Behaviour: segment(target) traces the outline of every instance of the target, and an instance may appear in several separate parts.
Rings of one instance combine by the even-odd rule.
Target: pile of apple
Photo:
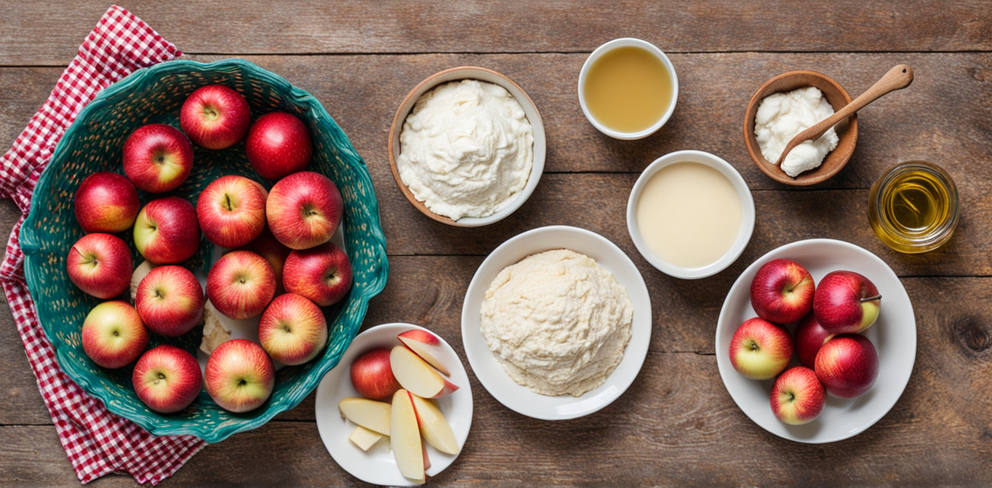
[[[354,389],[363,397],[351,397],[340,400],[338,407],[343,417],[357,425],[349,439],[365,452],[383,437],[388,435],[391,450],[402,474],[407,478],[421,483],[425,481],[425,472],[430,466],[424,440],[440,452],[455,455],[460,450],[452,429],[438,407],[432,400],[449,396],[459,388],[443,377],[451,375],[448,370],[437,358],[443,346],[440,340],[430,332],[418,329],[412,329],[399,334],[398,338],[402,344],[391,348],[380,348],[369,350],[353,361],[349,372]],[[382,400],[392,399],[390,404]]]
[[[194,401],[202,386],[219,406],[233,412],[248,412],[265,403],[275,386],[274,360],[287,365],[303,364],[315,358],[326,344],[329,331],[321,308],[342,300],[352,284],[352,269],[345,253],[329,241],[343,218],[342,196],[333,182],[322,174],[304,171],[312,156],[312,140],[306,125],[290,113],[268,113],[252,123],[249,105],[239,92],[218,84],[197,89],[181,106],[181,129],[154,123],[138,128],[127,138],[122,151],[124,175],[100,171],[83,180],[74,197],[74,214],[86,234],[73,245],[66,260],[69,279],[84,292],[106,301],[91,309],[82,326],[82,345],[86,355],[103,368],[121,368],[137,361],[131,378],[138,398],[153,410],[163,413],[182,411]],[[202,320],[206,298],[217,312],[237,320],[259,316],[258,343],[242,339],[228,340],[212,351],[203,374],[194,355],[175,346],[161,345],[145,352],[151,333],[174,338],[189,332]],[[225,175],[210,183],[198,197],[196,207],[179,196],[162,195],[181,186],[194,167],[192,143],[212,151],[231,147],[244,139],[247,159],[259,176],[276,182],[268,193],[262,185],[244,176]],[[191,271],[181,265],[199,250],[201,232],[211,243],[228,250],[209,270],[205,290]],[[134,269],[128,244],[115,234],[132,230],[135,248],[154,267],[138,284],[133,306],[124,295],[130,286]],[[151,197],[142,209],[137,188]]]
[[[873,325],[879,316],[881,295],[869,279],[854,271],[835,271],[826,275],[817,287],[809,272],[800,264],[787,259],[777,259],[761,266],[750,285],[750,301],[758,317],[747,320],[735,332],[730,345],[730,359],[735,369],[748,378],[763,380],[777,377],[771,389],[770,405],[777,418],[786,424],[797,425],[808,423],[819,416],[826,402],[826,392],[841,398],[854,398],[868,391],[874,384],[878,374],[879,362],[875,348],[868,338],[859,334]],[[802,366],[786,369],[792,360],[794,350]],[[785,325],[797,322],[793,339]]]

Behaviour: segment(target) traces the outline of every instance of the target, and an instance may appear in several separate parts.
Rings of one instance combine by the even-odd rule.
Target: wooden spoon
[[[865,92],[831,116],[801,132],[789,141],[779,158],[774,164],[779,167],[791,150],[803,142],[818,138],[833,126],[879,98],[887,93],[907,87],[913,82],[913,71],[908,65],[900,64],[891,69],[877,82]]]

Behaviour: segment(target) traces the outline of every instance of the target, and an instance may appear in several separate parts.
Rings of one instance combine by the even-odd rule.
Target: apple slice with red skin
[[[341,415],[356,424],[378,433],[385,435],[390,435],[390,424],[391,408],[389,403],[381,402],[359,397],[349,397],[341,400],[338,405]]]
[[[404,346],[395,346],[390,353],[390,364],[394,375],[401,386],[415,395],[425,398],[442,398],[448,396],[459,388],[445,379],[437,371],[421,358]]]
[[[450,376],[450,372],[437,358],[443,350],[443,345],[439,338],[430,332],[419,329],[411,329],[398,335],[398,339],[408,348],[418,356],[446,376]]]
[[[392,400],[390,422],[390,445],[397,464],[403,476],[414,481],[422,483],[425,481],[425,473],[427,462],[423,441],[421,436],[415,408],[410,392],[401,388],[394,395]]]
[[[437,450],[447,454],[458,455],[459,449],[456,438],[449,424],[439,409],[432,401],[423,399],[413,394],[412,399],[416,410],[421,434],[427,442]]]

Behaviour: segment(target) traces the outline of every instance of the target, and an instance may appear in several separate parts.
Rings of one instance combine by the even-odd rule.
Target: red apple
[[[341,300],[350,289],[353,279],[353,270],[346,254],[340,248],[329,242],[315,248],[292,251],[286,260],[284,270],[284,285],[287,291],[301,295],[309,299],[320,306],[329,306]]]
[[[301,120],[290,114],[282,112],[273,112],[260,117],[249,129],[245,148],[248,160],[259,175],[270,180],[277,180],[291,174],[305,169],[311,159],[313,149],[309,130]]]
[[[288,365],[297,365],[305,363],[316,357],[327,343],[328,334],[326,321],[321,309],[311,301],[297,294],[289,293],[276,297],[264,311],[258,325],[258,335],[260,344],[273,360]]]
[[[275,376],[273,363],[261,346],[254,342],[244,339],[233,339],[223,343],[214,350],[209,357],[205,368],[204,381],[207,392],[220,407],[232,412],[239,413],[254,410],[266,401],[274,388]]]
[[[174,196],[151,201],[142,209],[136,220],[133,235],[136,248],[144,258],[156,264],[178,264],[192,257],[199,250],[200,234],[196,212],[192,204],[178,197]]]
[[[209,270],[206,287],[207,296],[214,308],[226,316],[237,319],[243,319],[256,316],[262,313],[275,295],[275,275],[267,261],[259,255],[249,251],[237,250],[224,255]]]
[[[815,373],[830,394],[843,398],[853,398],[859,396],[869,390],[873,385],[878,375],[879,367],[877,352],[869,339],[861,335],[853,334],[847,334],[838,336],[825,343],[816,356],[815,365]]]
[[[272,234],[266,226],[260,236],[247,245],[242,248],[245,250],[252,251],[266,259],[272,267],[276,278],[276,295],[280,295],[286,292],[283,283],[283,270],[285,261],[291,251],[290,249],[278,241]]]
[[[448,369],[437,358],[444,352],[444,346],[440,339],[432,333],[421,329],[411,329],[398,335],[398,339],[409,349],[444,375],[450,375]]]
[[[87,356],[100,366],[111,369],[123,367],[137,359],[148,344],[149,336],[134,307],[123,301],[107,301],[99,304],[91,310],[85,319],[82,327],[81,338],[83,349]]]
[[[775,259],[760,267],[751,283],[750,290],[751,304],[757,315],[765,320],[781,324],[796,322],[812,310],[815,284],[811,275],[802,265],[787,259]]]
[[[785,369],[791,360],[794,348],[792,339],[783,327],[760,318],[753,318],[744,322],[737,330],[731,339],[729,352],[731,363],[736,370],[748,378],[761,380],[773,378]]]
[[[195,90],[185,101],[180,111],[180,126],[194,144],[209,149],[223,149],[235,145],[243,139],[251,123],[250,107],[242,95],[233,89],[222,85],[208,85]]]
[[[207,239],[217,245],[228,248],[235,248],[247,244],[258,237],[265,228],[265,205],[267,193],[261,185],[254,181],[241,176],[229,175],[217,179],[210,183],[199,196],[197,210],[199,225]]]
[[[834,271],[824,277],[816,291],[813,308],[817,320],[824,329],[833,333],[860,333],[874,324],[879,315],[881,295],[873,283],[861,274],[851,271]]]
[[[183,410],[195,400],[202,387],[203,379],[198,360],[189,352],[171,345],[160,345],[142,354],[132,373],[132,382],[137,396],[151,410],[162,413],[173,413]]]
[[[177,337],[191,330],[202,318],[205,300],[201,285],[191,271],[180,266],[168,265],[154,268],[140,281],[135,298],[135,305],[139,315],[146,326],[154,333],[172,337]]]
[[[350,377],[355,390],[361,395],[369,399],[384,400],[392,397],[395,392],[401,388],[392,371],[390,364],[390,348],[377,348],[365,352],[352,362],[350,369]]]
[[[173,127],[162,124],[150,124],[142,127],[133,132],[125,142],[123,149],[123,162],[124,172],[137,188],[148,192],[159,193],[173,190],[182,184],[191,172],[194,156],[191,144],[184,134]]]
[[[120,296],[128,289],[133,271],[133,264],[129,247],[122,239],[111,234],[94,233],[83,236],[72,246],[67,257],[67,270],[70,280],[84,292],[98,298],[105,299]]]
[[[141,207],[138,193],[131,181],[122,175],[110,172],[97,172],[86,178],[80,185],[75,194],[73,203],[75,216],[80,225],[86,233],[102,232],[107,233],[119,233],[131,228]]]
[[[340,193],[332,181],[319,173],[309,172],[299,172],[286,177],[279,181],[272,187],[266,205],[266,214],[272,234],[282,243],[292,249],[308,249],[329,241],[340,223],[343,215],[343,201]]]
[[[794,332],[795,348],[800,361],[802,365],[808,368],[814,368],[816,355],[820,349],[824,344],[835,336],[821,327],[815,318],[815,314],[811,312],[799,322]]]
[[[771,409],[779,420],[789,425],[801,425],[810,422],[819,416],[826,402],[826,394],[823,387],[814,371],[806,367],[798,366],[787,370],[775,380],[770,396]]]

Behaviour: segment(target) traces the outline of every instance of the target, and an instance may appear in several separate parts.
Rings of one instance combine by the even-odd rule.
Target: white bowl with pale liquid
[[[752,235],[755,219],[755,213],[752,195],[742,176],[729,162],[704,151],[687,150],[670,153],[657,159],[644,170],[633,187],[628,201],[626,214],[628,231],[639,253],[653,266],[668,275],[682,279],[700,279],[714,275],[730,266],[744,251]],[[639,209],[643,198],[646,204],[660,202],[659,206],[646,207],[639,220]],[[676,182],[652,181],[662,170],[666,170],[659,178],[680,178]],[[731,226],[737,223],[736,232]]]

